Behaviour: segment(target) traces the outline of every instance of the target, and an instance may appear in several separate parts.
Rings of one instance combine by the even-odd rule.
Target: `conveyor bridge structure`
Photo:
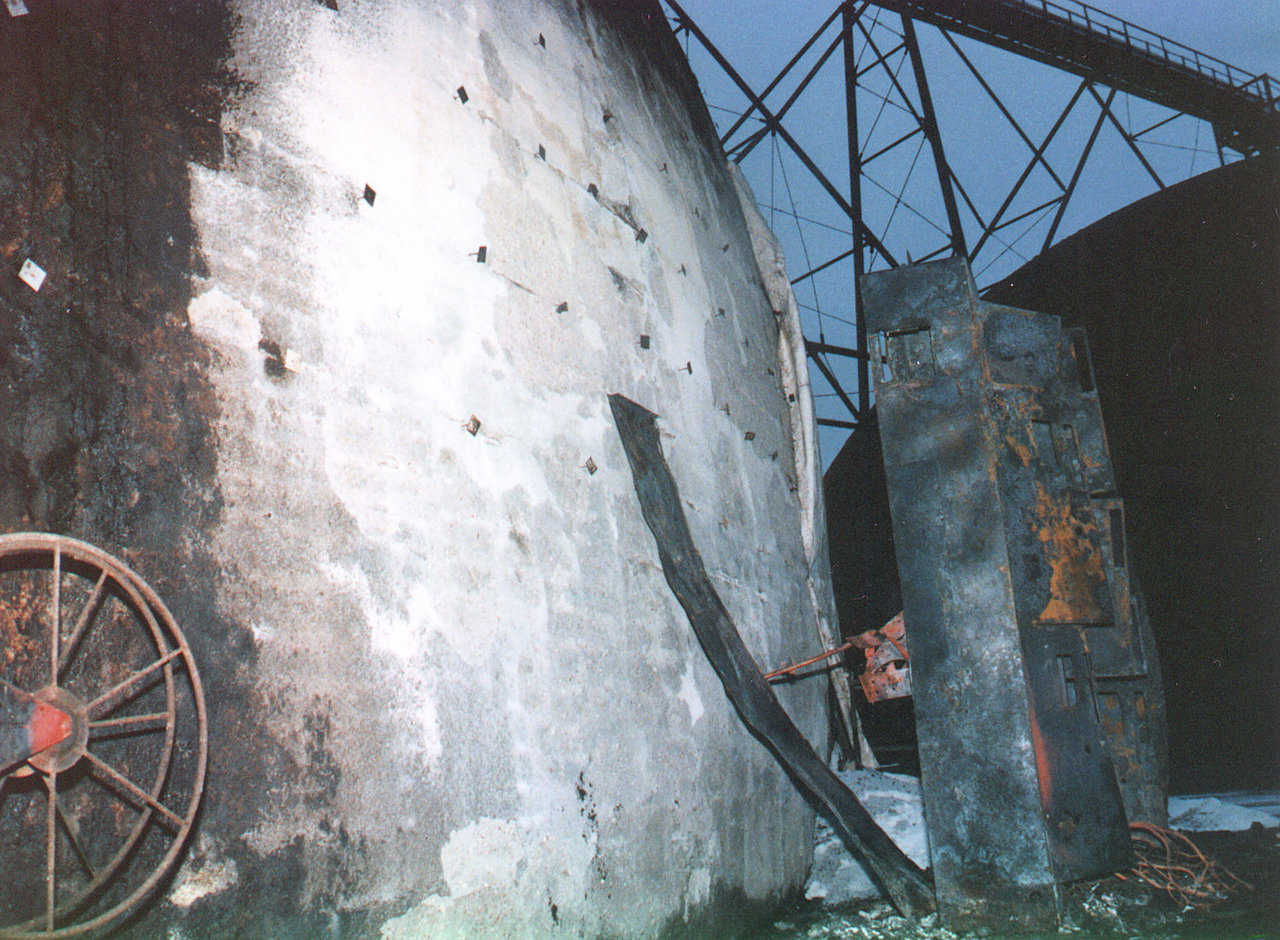
[[[1219,144],[1248,155],[1274,149],[1280,142],[1280,84],[1266,74],[1255,74],[1087,4],[1065,0],[874,0],[876,5],[1044,63],[1210,122]]]

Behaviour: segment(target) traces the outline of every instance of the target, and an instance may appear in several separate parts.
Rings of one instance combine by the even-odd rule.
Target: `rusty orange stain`
[[[1052,770],[1042,734],[1040,730],[1034,706],[1029,711],[1031,734],[1036,767],[1040,801],[1044,811],[1048,812],[1051,805],[1052,777]]]
[[[1102,612],[1095,591],[1106,583],[1102,556],[1090,539],[1097,531],[1097,524],[1090,518],[1080,518],[1074,515],[1068,499],[1054,499],[1041,482],[1037,482],[1036,502],[1033,510],[1038,526],[1035,534],[1044,545],[1051,572],[1049,601],[1037,619],[1052,622],[1096,622],[1102,619]]]
[[[1010,450],[1019,460],[1024,467],[1030,465],[1031,459],[1031,453],[1029,448],[1026,443],[1018,441],[1011,435],[1006,435],[1005,441]]]
[[[55,179],[50,183],[45,192],[43,203],[43,209],[46,211],[53,209],[64,201],[64,187],[60,180]]]

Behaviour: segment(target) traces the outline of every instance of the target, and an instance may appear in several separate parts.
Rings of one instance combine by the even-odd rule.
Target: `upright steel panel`
[[[1010,923],[1044,927],[1056,918],[1057,883],[1124,867],[1130,856],[1125,810],[1148,818],[1160,786],[1158,761],[1138,757],[1125,764],[1125,794],[1117,777],[1115,757],[1131,757],[1136,721],[1099,723],[1099,702],[1133,712],[1134,694],[1158,700],[1149,680],[1150,642],[1142,642],[1123,556],[1123,520],[1082,338],[1063,330],[1057,318],[980,302],[965,260],[956,259],[868,274],[862,282],[866,316],[880,360],[875,379],[890,504],[912,660],[917,731],[938,901],[952,926]],[[1132,684],[1113,698],[1098,695],[1102,679]]]

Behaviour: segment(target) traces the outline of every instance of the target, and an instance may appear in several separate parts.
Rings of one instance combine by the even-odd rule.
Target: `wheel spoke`
[[[104,569],[97,580],[93,593],[81,611],[71,635],[63,645],[57,667],[59,675],[64,672],[79,643],[94,621],[105,587],[108,576],[108,572]]]
[[[28,695],[23,689],[4,678],[4,676],[0,675],[0,686],[9,691],[11,695],[16,695],[20,697]]]
[[[61,600],[60,596],[61,582],[61,547],[55,544],[53,558],[52,599],[50,652],[51,656],[51,685],[57,688],[60,655],[61,611]]]
[[[84,542],[48,533],[0,533],[0,575],[21,606],[14,614],[31,647],[12,674],[0,667],[0,698],[24,703],[35,698],[73,718],[74,737],[0,769],[0,938],[106,934],[134,915],[180,862],[203,792],[208,756],[207,716],[197,664],[172,614],[150,586],[121,561]],[[11,570],[19,580],[14,587],[8,579]],[[21,739],[23,727],[10,729]]]
[[[99,696],[88,704],[87,711],[91,718],[100,717],[109,713],[142,690],[146,679],[156,671],[181,655],[181,648],[175,648],[155,662],[134,673],[111,689]]]
[[[91,739],[110,736],[111,732],[122,733],[162,730],[166,727],[171,716],[168,712],[158,712],[90,722],[89,726]]]
[[[46,913],[45,922],[47,932],[53,932],[54,922],[56,887],[56,842],[57,820],[57,772],[52,772],[44,779],[48,795],[46,838]]]
[[[91,752],[86,750],[84,755],[98,771],[136,800],[154,810],[179,830],[185,825],[185,821],[135,784],[121,773]]]
[[[79,826],[66,810],[63,801],[59,795],[55,800],[59,818],[72,846],[82,865],[92,880],[97,878],[98,874],[91,862],[85,849],[79,838]]]

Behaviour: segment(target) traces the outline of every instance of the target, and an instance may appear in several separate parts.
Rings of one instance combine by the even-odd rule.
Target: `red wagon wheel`
[[[137,909],[175,865],[193,826],[203,788],[207,758],[207,722],[200,678],[185,637],[156,593],[122,562],[84,542],[51,534],[24,533],[0,536],[0,679],[14,700],[31,700],[33,710],[61,721],[58,742],[5,765],[0,751],[0,868],[7,884],[0,894],[0,938],[77,936],[105,929]]]

